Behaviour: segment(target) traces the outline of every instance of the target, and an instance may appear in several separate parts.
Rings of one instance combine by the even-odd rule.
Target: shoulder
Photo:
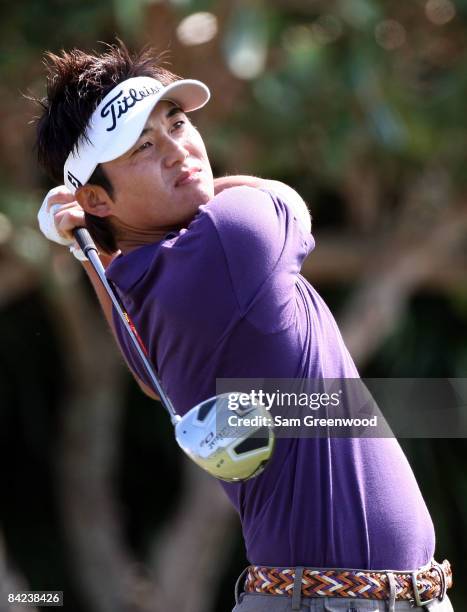
[[[210,202],[200,208],[205,215],[211,222],[215,228],[222,244],[235,243],[237,249],[244,243],[250,248],[278,240],[285,231],[287,220],[282,204],[276,200],[272,194],[259,188],[247,186],[236,186],[224,190],[213,198]]]
[[[252,221],[256,214],[264,223],[269,216],[271,221],[275,219],[285,223],[296,222],[305,234],[309,234],[311,230],[311,216],[307,205],[298,192],[287,184],[275,180],[255,179],[256,185],[245,185],[232,187],[225,189],[220,193],[206,206],[208,211],[212,212],[213,221],[216,217],[224,215],[232,220],[244,217]]]
[[[282,182],[274,180],[267,180],[266,179],[264,189],[281,199],[290,209],[296,218],[302,229],[306,233],[311,233],[311,216],[307,205],[303,199],[297,191],[288,185]]]

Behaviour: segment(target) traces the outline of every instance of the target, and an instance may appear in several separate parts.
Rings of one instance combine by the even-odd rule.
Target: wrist
[[[99,252],[99,258],[105,270],[110,265],[113,260],[120,254],[120,250],[116,252],[111,254]],[[93,270],[93,267],[87,258],[82,262],[85,270]]]
[[[214,180],[214,187],[215,195],[226,189],[238,186],[248,186],[256,188],[261,188],[264,184],[264,179],[252,176],[246,175],[230,175],[232,176],[219,177]]]
[[[86,256],[82,250],[75,241],[71,244],[69,248],[70,252],[78,261],[82,262],[87,261],[87,257]]]

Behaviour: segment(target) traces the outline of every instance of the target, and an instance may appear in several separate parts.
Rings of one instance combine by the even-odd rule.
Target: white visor
[[[138,139],[154,106],[162,99],[174,102],[185,112],[193,111],[205,105],[211,96],[207,86],[196,80],[178,80],[165,87],[156,79],[149,77],[134,77],[120,83],[107,94],[94,111],[88,124],[85,137],[81,137],[69,155],[64,166],[64,184],[73,193],[88,181],[98,164],[116,159],[129,150]]]

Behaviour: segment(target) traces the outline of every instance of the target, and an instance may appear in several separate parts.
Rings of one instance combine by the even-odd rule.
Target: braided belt
[[[452,573],[449,561],[445,560],[440,564],[432,560],[431,564],[413,572],[394,571],[378,572],[359,570],[325,569],[304,569],[302,579],[302,595],[308,597],[336,597],[359,598],[385,600],[390,597],[390,584],[388,573],[394,576],[396,600],[409,600],[419,606],[435,599],[444,597],[446,590],[452,586]],[[254,566],[249,566],[245,583],[245,591],[273,595],[292,595],[295,576],[295,568],[277,568]]]

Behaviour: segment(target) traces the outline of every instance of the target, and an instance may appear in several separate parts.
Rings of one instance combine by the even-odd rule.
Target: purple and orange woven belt
[[[407,600],[412,601],[419,606],[437,598],[442,598],[448,588],[452,587],[452,573],[449,561],[445,560],[440,564],[432,560],[431,564],[411,573],[398,571],[376,572],[365,570],[317,569],[303,568],[301,595],[308,597],[335,597],[358,598],[384,600],[390,597],[390,581],[388,577],[388,572],[394,576],[396,600]],[[245,591],[264,594],[279,595],[292,595],[295,576],[295,568],[276,568],[256,566],[249,566],[245,583]]]

